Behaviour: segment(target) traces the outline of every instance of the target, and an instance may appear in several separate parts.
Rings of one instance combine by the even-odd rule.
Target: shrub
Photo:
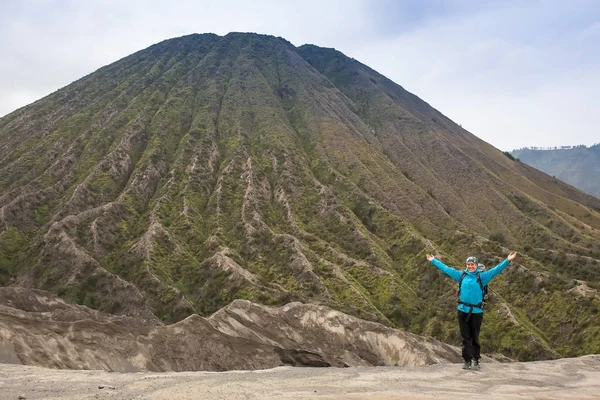
[[[489,240],[500,243],[504,244],[506,243],[506,239],[503,233],[497,232],[498,233],[493,233],[489,236]]]
[[[505,151],[504,150],[503,154],[510,159],[514,161],[516,161],[514,157],[509,153],[511,152]]]

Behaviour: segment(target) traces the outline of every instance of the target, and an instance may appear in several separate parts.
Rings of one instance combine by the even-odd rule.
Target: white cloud
[[[270,1],[238,1],[222,2],[183,0],[175,2],[134,0],[126,1],[107,0],[102,2],[58,1],[8,1],[0,14],[0,52],[3,56],[0,73],[0,116],[26,104],[30,98],[40,98],[103,66],[160,41],[185,34],[210,32],[224,35],[231,31],[256,32],[281,36],[297,45],[309,42],[325,46],[337,46],[358,40],[365,28],[359,1],[328,1],[306,0],[301,3]]]
[[[557,36],[547,25],[560,10],[540,14],[540,8],[521,8],[485,9],[475,13],[460,14],[453,18],[436,17],[409,33],[405,33],[353,50],[351,55],[361,60],[417,95],[476,135],[503,150],[526,146],[548,146],[574,144],[592,144],[600,141],[600,132],[594,118],[600,110],[600,103],[596,99],[600,89],[600,30],[595,22],[565,29]],[[550,41],[545,34],[556,37]],[[522,26],[523,21],[530,21],[527,26]]]
[[[504,150],[527,145],[543,146],[586,143],[600,142],[600,131],[596,128],[595,116],[600,110],[596,98],[600,88],[600,8],[595,1],[573,0],[569,2],[443,0],[429,5],[408,1],[328,1],[306,0],[302,2],[261,0],[220,2],[184,0],[175,2],[133,0],[127,1],[107,0],[102,2],[5,0],[0,18],[0,54],[4,55],[0,68],[0,116],[40,98],[105,65],[162,40],[191,33],[211,32],[223,35],[231,31],[249,31],[281,36],[297,45],[307,43],[336,48],[377,70],[420,97],[478,136]]]

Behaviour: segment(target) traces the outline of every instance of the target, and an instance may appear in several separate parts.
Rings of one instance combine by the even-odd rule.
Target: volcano
[[[600,200],[524,164],[471,134],[416,96],[370,68],[336,50],[309,45],[297,47],[281,38],[250,33],[231,33],[225,36],[198,34],[163,41],[102,68],[36,102],[0,118],[0,284],[47,290],[66,300],[110,314],[138,318],[160,324],[178,322],[196,313],[206,317],[239,298],[274,307],[294,301],[327,306],[351,315],[456,344],[456,285],[427,263],[424,253],[434,253],[447,264],[461,268],[467,255],[478,255],[480,262],[493,267],[512,250],[520,253],[518,261],[490,285],[491,299],[481,337],[489,350],[522,360],[600,353]]]

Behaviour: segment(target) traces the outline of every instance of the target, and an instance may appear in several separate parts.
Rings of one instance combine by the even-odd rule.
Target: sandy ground
[[[334,368],[300,368],[286,367],[257,371],[153,373],[110,373],[102,371],[85,371],[55,370],[36,367],[0,364],[0,399],[16,399],[23,395],[27,400],[40,399],[140,399],[171,400],[194,399],[364,399],[457,399],[474,398],[497,399],[600,399],[600,354],[578,358],[541,362],[502,364],[497,363],[484,365],[481,371],[465,371],[457,364],[436,365],[425,367],[361,367],[340,369]]]

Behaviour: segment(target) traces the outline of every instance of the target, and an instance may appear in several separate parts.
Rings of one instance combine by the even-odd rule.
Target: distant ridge
[[[511,152],[512,156],[518,158],[522,161],[579,189],[600,199],[600,144],[596,144],[587,148],[585,145],[571,146],[551,147],[547,148],[533,147],[518,149]]]

